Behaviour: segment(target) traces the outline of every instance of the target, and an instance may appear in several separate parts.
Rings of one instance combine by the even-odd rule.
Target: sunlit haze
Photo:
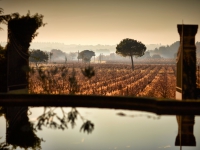
[[[169,45],[180,39],[177,30],[177,24],[188,24],[200,24],[200,0],[55,0],[0,0],[0,7],[4,9],[4,14],[8,14],[17,12],[21,15],[26,15],[29,9],[32,15],[36,13],[44,15],[44,22],[48,24],[38,30],[39,34],[32,42],[56,42],[68,44],[97,45],[96,44],[114,45],[119,43],[123,38],[130,38],[138,40],[146,44],[156,44]],[[7,26],[1,24],[1,26],[4,30],[0,32],[0,41],[7,41]],[[196,36],[196,41],[200,41],[200,33],[198,32]]]

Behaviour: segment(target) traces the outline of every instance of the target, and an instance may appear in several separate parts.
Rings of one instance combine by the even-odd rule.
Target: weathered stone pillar
[[[199,25],[177,25],[178,29],[178,32],[180,36],[180,45],[177,56],[177,73],[176,78],[177,76],[176,91],[176,99],[182,100],[187,99],[196,99],[196,55],[195,36],[197,32],[198,26]]]
[[[195,120],[195,116],[177,116],[178,128],[178,135],[176,136],[175,145],[176,146],[196,146],[196,140],[193,132],[194,128]]]
[[[8,25],[8,44],[6,45],[4,58],[0,60],[0,93],[9,93],[9,94],[13,93],[17,93],[21,94],[28,93],[28,77],[29,57],[28,51],[30,40],[27,42],[28,37],[26,32],[29,32],[30,28],[26,29],[23,28],[23,26],[26,26],[27,22],[23,23],[25,22],[21,19],[10,19],[4,21],[6,21]]]

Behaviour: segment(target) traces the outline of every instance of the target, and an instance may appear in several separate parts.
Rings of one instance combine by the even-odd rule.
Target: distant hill
[[[148,44],[144,45],[147,47],[147,50],[152,50],[156,48],[158,48],[162,46],[161,44]]]
[[[67,53],[72,52],[76,52],[84,50],[92,50],[94,51],[102,49],[103,50],[104,48],[104,50],[106,49],[112,52],[113,51],[114,53],[116,46],[114,45],[75,45],[77,44],[66,45],[62,43],[40,43],[34,42],[32,43],[31,44],[31,49],[40,49],[44,50],[49,51],[52,49],[58,49],[62,50],[62,51]]]
[[[30,48],[31,49],[40,49],[46,51],[51,51],[53,49],[58,49],[62,50],[62,51],[67,53],[71,52],[75,52],[84,50],[88,49],[86,50],[94,50],[92,51],[99,50],[104,50],[106,49],[110,51],[111,52],[115,52],[116,50],[116,45],[99,45],[101,44],[97,45],[77,45],[75,44],[67,45],[63,43],[45,42],[32,42]],[[0,45],[5,46],[6,44],[6,42],[0,42]]]
[[[63,43],[49,42],[34,42],[32,43],[31,44],[30,49],[39,49],[41,50],[50,52],[53,49],[58,49],[66,53],[82,51],[83,50],[91,50],[97,53],[102,53],[107,55],[107,53],[115,53],[116,49],[116,45],[99,45],[101,44],[95,45],[77,45],[75,44],[67,45]],[[148,53],[149,51],[151,56],[155,54],[159,54],[161,57],[166,58],[174,58],[174,54],[177,53],[179,46],[179,41],[177,41],[169,45],[165,46],[160,44],[148,44],[146,45]],[[200,42],[196,42],[197,52],[197,56],[200,57]],[[6,44],[6,42],[0,42],[0,45],[5,46]]]
[[[46,51],[51,51],[53,49],[59,49],[67,53],[72,52],[77,52],[79,49],[79,51],[86,50],[86,49],[95,51],[103,53],[104,51],[101,52],[101,50],[106,50],[105,52],[107,55],[108,51],[111,53],[115,53],[116,49],[116,45],[85,45],[75,45],[77,44],[65,45],[64,43],[48,42],[34,42],[32,43],[31,44],[30,49],[40,49]],[[147,50],[152,50],[161,46],[160,44],[146,44]],[[6,44],[6,42],[0,42],[0,45],[5,46]]]
[[[149,50],[151,56],[157,54],[159,54],[161,57],[166,58],[174,58],[178,50],[180,43],[179,45],[179,41],[174,42],[173,44],[165,46],[161,46],[158,48],[152,49],[154,50]]]

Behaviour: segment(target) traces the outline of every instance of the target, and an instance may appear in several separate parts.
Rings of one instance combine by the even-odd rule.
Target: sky
[[[122,39],[127,38],[138,40],[145,44],[155,44],[170,45],[180,39],[177,30],[177,24],[195,24],[200,25],[200,0],[0,0],[0,8],[4,8],[4,14],[9,14],[17,12],[21,15],[26,15],[29,9],[32,15],[36,13],[44,15],[44,21],[47,25],[38,29],[39,35],[32,42],[57,42],[67,44],[96,45],[98,44],[107,45],[114,45],[119,43]],[[0,42],[7,41],[7,29],[6,25],[0,25],[4,30],[0,32]],[[200,41],[200,32],[197,32],[196,41]]]

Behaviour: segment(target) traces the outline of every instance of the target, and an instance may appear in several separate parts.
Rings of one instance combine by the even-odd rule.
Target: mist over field
[[[95,45],[89,45],[73,44],[68,44],[68,45],[63,43],[55,42],[32,42],[30,48],[31,49],[40,49],[45,51],[49,51],[53,49],[59,49],[65,52],[77,52],[78,50],[91,49],[95,49],[93,50],[100,49],[109,49],[111,53],[116,51],[116,45],[105,45],[101,44]],[[146,45],[147,49],[148,50],[152,50],[156,48],[158,48],[162,46],[166,46],[165,45],[157,44],[148,44]],[[6,42],[0,42],[0,45],[4,46],[8,43]]]
[[[39,49],[43,51],[49,52],[53,50],[54,49],[62,51],[62,52],[67,54],[74,53],[78,53],[78,51],[80,52],[84,50],[91,50],[95,52],[96,56],[99,56],[100,54],[105,55],[111,55],[109,54],[115,55],[117,45],[104,45],[100,44],[96,45],[85,45],[75,44],[67,45],[63,43],[59,43],[55,42],[54,43],[50,42],[34,42],[32,43],[31,44],[30,49]],[[178,40],[170,45],[152,44],[147,44],[145,45],[147,49],[145,55],[142,57],[140,58],[144,58],[148,57],[148,59],[150,54],[151,58],[153,55],[159,55],[163,58],[176,58],[176,55],[180,44]],[[196,42],[196,45],[197,57],[200,57],[200,42]],[[64,58],[62,54],[60,57],[56,58],[58,60],[64,60]],[[2,42],[0,43],[2,46],[6,45],[6,42]]]

